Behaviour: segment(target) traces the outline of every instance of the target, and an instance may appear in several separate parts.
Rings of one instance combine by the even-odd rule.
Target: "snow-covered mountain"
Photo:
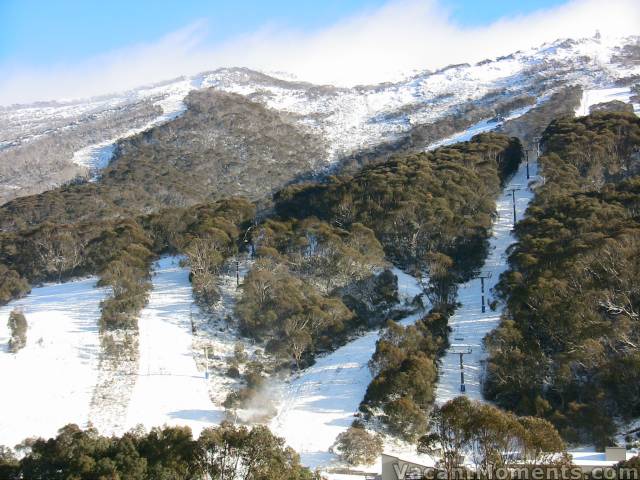
[[[628,101],[631,95],[629,87],[638,81],[640,73],[639,37],[623,38],[594,38],[560,41],[472,65],[466,64],[449,66],[434,72],[426,71],[411,76],[400,82],[342,88],[294,81],[281,75],[269,75],[242,68],[226,68],[143,87],[127,92],[93,99],[11,106],[0,109],[0,203],[15,197],[42,191],[80,176],[92,178],[112,159],[117,141],[175,118],[186,109],[183,100],[190,91],[207,88],[240,94],[271,109],[284,113],[300,128],[323,138],[324,160],[317,165],[319,169],[333,165],[346,156],[390,142],[397,141],[418,128],[427,128],[445,120],[458,119],[447,127],[424,136],[424,149],[447,137],[457,139],[456,132],[476,124],[476,132],[496,128],[503,117],[517,117],[536,103],[544,102],[551,93],[566,85],[580,85],[586,90],[595,91],[617,87],[616,98]],[[600,97],[592,92],[592,100]]]
[[[633,38],[565,40],[471,65],[457,65],[413,75],[400,82],[342,88],[317,85],[240,68],[222,69],[93,99],[14,106],[0,109],[0,203],[19,196],[43,191],[81,175],[90,181],[100,181],[100,172],[118,152],[117,143],[139,132],[175,121],[191,105],[207,101],[203,89],[235,94],[279,114],[275,130],[289,123],[318,141],[321,154],[310,164],[314,171],[329,171],[346,165],[345,160],[363,152],[397,148],[428,149],[500,127],[547,103],[553,94],[573,84],[583,88],[573,108],[577,115],[587,114],[593,105],[614,100],[631,103],[638,114],[640,103],[632,88],[640,82],[640,37]],[[0,411],[28,411],[0,423],[0,443],[12,444],[29,435],[53,435],[58,427],[71,420],[85,427],[89,422],[104,433],[119,433],[140,423],[148,427],[162,423],[191,426],[196,432],[225,418],[221,403],[237,382],[225,373],[240,336],[223,322],[231,315],[240,291],[238,282],[250,267],[249,259],[229,263],[220,275],[221,299],[203,318],[193,302],[188,269],[175,257],[164,257],[153,265],[151,296],[139,319],[139,356],[121,371],[101,365],[98,325],[100,303],[105,293],[92,278],[34,288],[31,294],[0,309],[0,362],[10,374],[3,379],[9,390],[20,393],[0,400]],[[320,359],[312,368],[274,382],[277,413],[269,426],[301,453],[305,465],[324,467],[337,459],[329,449],[336,435],[349,426],[371,378],[368,366],[379,332],[370,331]],[[479,399],[483,336],[496,325],[500,312],[478,313],[480,284],[476,278],[461,286],[460,307],[451,321],[454,341],[473,348],[473,356],[467,358],[469,396]],[[512,236],[511,197],[500,196],[495,206],[498,213],[490,241],[491,252],[484,267],[494,273],[488,290],[506,267],[506,253],[516,238]],[[4,348],[8,341],[7,317],[15,309],[21,309],[30,320],[25,349],[15,355]],[[444,401],[459,393],[457,355],[450,349],[443,362],[436,400]],[[249,150],[234,137],[230,149],[240,150],[239,158],[276,162],[279,152],[269,152],[271,142]],[[508,186],[522,186],[516,203],[518,217],[522,216],[531,196],[524,164]],[[411,300],[421,292],[421,281],[396,269],[402,300]],[[214,121],[190,132],[194,137],[207,129],[221,129],[200,141],[214,144],[229,131]],[[149,143],[187,138],[186,129],[173,136],[150,135]],[[240,111],[238,97],[225,95],[224,102],[236,102],[236,111],[224,104],[231,116]],[[405,445],[386,445],[387,451],[410,452]],[[423,312],[404,318],[403,325],[415,321]],[[533,180],[537,171],[535,161],[530,165]],[[51,329],[51,320],[60,324],[62,329]],[[245,350],[255,355],[255,348],[247,344]]]

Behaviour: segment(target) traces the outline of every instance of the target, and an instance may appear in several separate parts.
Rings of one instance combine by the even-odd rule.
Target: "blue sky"
[[[215,0],[9,0],[0,0],[0,63],[42,64],[77,61],[107,51],[145,42],[150,42],[197,20],[206,20],[209,26],[207,40],[212,43],[224,41],[239,34],[253,31],[265,25],[278,25],[304,30],[315,30],[357,13],[378,8],[384,4],[384,0]],[[440,3],[450,11],[452,21],[464,26],[474,26],[486,24],[503,17],[527,14],[539,9],[565,3],[561,0],[450,0]]]
[[[127,90],[138,86],[222,67],[246,67],[268,72],[286,72],[306,81],[348,86],[396,80],[416,71],[439,68],[449,64],[478,61],[534,47],[561,38],[591,38],[598,29],[604,36],[637,34],[640,23],[640,1],[634,0],[179,0],[0,0],[0,105],[41,100],[77,98]]]

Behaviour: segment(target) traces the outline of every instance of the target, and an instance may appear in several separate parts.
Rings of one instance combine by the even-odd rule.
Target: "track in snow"
[[[436,402],[441,404],[460,395],[460,356],[453,351],[470,347],[473,353],[464,356],[464,370],[466,390],[465,394],[472,399],[482,400],[481,381],[485,353],[483,347],[483,337],[498,325],[501,314],[500,310],[492,312],[487,305],[484,315],[481,310],[481,279],[475,278],[460,286],[457,300],[462,304],[448,322],[451,328],[450,341],[452,346],[441,360],[439,371],[439,380],[436,392]],[[492,276],[485,280],[485,296],[489,299],[491,290],[498,281],[500,274],[507,269],[507,248],[516,241],[511,232],[513,225],[513,203],[510,188],[522,188],[516,192],[516,203],[517,219],[521,220],[533,194],[527,186],[526,165],[523,163],[513,178],[509,181],[497,202],[496,209],[498,216],[493,226],[489,254],[482,269],[482,273],[490,272]],[[537,164],[534,160],[530,165],[531,181],[537,173]]]
[[[220,413],[214,410],[209,394],[204,372],[198,370],[193,356],[191,325],[192,288],[189,279],[189,270],[179,266],[179,257],[165,257],[154,263],[153,289],[150,295],[149,304],[143,309],[139,321],[139,372],[128,410],[125,424],[130,428],[140,424],[148,428],[165,424],[190,426],[197,436],[202,429],[221,420]]]
[[[0,397],[0,444],[12,446],[28,437],[35,436],[51,437],[55,435],[59,428],[69,423],[76,423],[84,428],[89,420],[89,406],[97,374],[100,346],[98,329],[99,303],[108,294],[106,289],[96,288],[96,278],[89,278],[60,284],[53,284],[36,288],[25,298],[11,302],[0,309],[0,366],[2,390]],[[9,314],[15,308],[22,309],[28,322],[27,345],[16,354],[10,353],[7,345],[10,335],[7,325]]]
[[[375,350],[376,343],[379,337],[379,331],[371,331],[331,353],[317,359],[316,363],[291,380],[283,389],[281,403],[278,407],[278,414],[272,421],[270,426],[274,433],[285,438],[286,443],[300,453],[303,464],[313,468],[327,465],[337,457],[328,451],[338,435],[350,426],[372,378],[367,364]],[[416,279],[394,268],[399,281],[399,289],[401,296],[409,300],[423,293]],[[404,319],[401,323],[405,325],[416,322],[425,312],[419,312]]]
[[[117,142],[173,120],[186,111],[185,98],[190,91],[201,86],[201,77],[197,76],[192,79],[169,84],[165,87],[151,88],[143,94],[148,95],[155,93],[160,93],[167,96],[156,103],[162,110],[162,114],[138,128],[130,129],[111,139],[87,146],[75,152],[72,158],[72,162],[88,169],[90,173],[90,181],[94,182],[99,178],[101,170],[108,166],[115,153]]]

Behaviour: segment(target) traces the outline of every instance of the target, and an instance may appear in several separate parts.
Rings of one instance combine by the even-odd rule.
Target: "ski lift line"
[[[513,227],[515,230],[515,226],[517,222],[516,203],[516,199],[515,192],[523,189],[522,186],[518,185],[519,184],[515,184],[510,188],[506,189],[506,191],[511,192],[512,199],[513,213]],[[509,194],[506,195],[509,196]]]

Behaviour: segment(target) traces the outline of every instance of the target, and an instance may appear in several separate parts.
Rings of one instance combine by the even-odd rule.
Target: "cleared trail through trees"
[[[179,257],[164,257],[154,264],[153,288],[148,304],[141,313],[139,321],[139,366],[138,377],[128,409],[126,424],[129,429],[140,423],[148,428],[165,424],[172,425],[189,425],[196,436],[204,428],[220,420],[209,397],[204,371],[199,371],[193,356],[190,315],[192,303],[192,294],[188,268],[179,267]]]
[[[439,379],[436,392],[436,403],[441,404],[462,394],[461,385],[460,352],[472,351],[463,355],[463,368],[465,384],[465,395],[476,400],[482,400],[481,385],[484,361],[486,356],[483,346],[483,337],[498,325],[502,310],[492,311],[487,304],[485,313],[482,312],[482,284],[481,279],[477,277],[460,286],[457,300],[461,304],[449,321],[451,329],[450,340],[451,346],[441,360],[439,370]],[[530,181],[527,180],[526,165],[524,161],[518,171],[506,185],[496,204],[497,217],[493,225],[488,256],[481,271],[482,276],[492,275],[484,280],[485,301],[491,301],[491,290],[499,280],[499,275],[507,269],[507,250],[516,241],[512,234],[513,222],[513,204],[512,189],[520,189],[515,191],[517,220],[521,220],[533,194],[527,183],[535,181],[537,174],[537,158],[530,162]]]
[[[328,451],[338,435],[350,426],[372,378],[367,364],[375,350],[380,331],[375,330],[364,334],[328,355],[318,358],[315,364],[302,372],[281,387],[281,402],[278,406],[278,413],[269,426],[275,434],[284,438],[288,445],[300,452],[302,464],[313,468],[328,465],[336,457]],[[418,280],[394,268],[394,273],[398,276],[399,292],[402,299],[410,300],[423,293]],[[406,325],[413,323],[425,314],[423,310],[405,318],[399,323]]]

